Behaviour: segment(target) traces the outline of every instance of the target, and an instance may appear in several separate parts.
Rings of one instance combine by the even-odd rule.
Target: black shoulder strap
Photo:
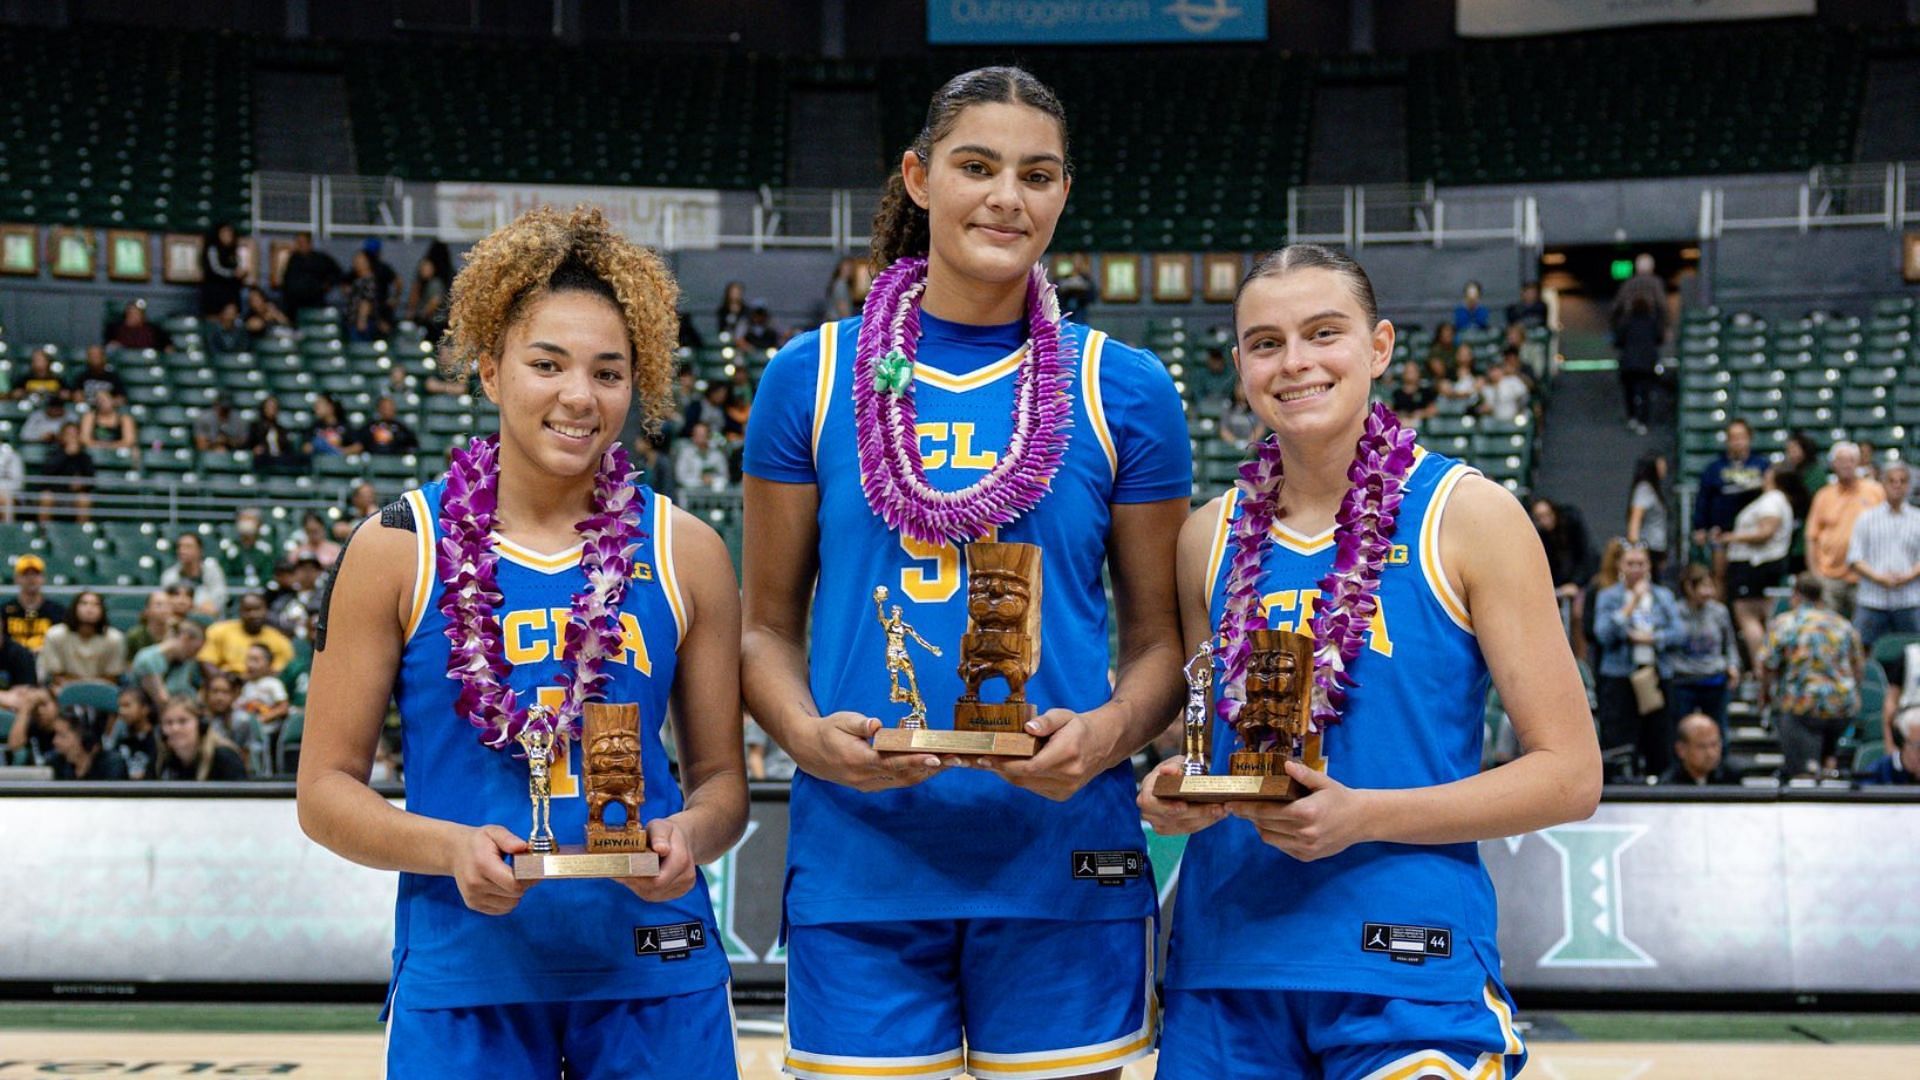
[[[333,568],[322,578],[316,603],[319,614],[314,631],[313,647],[316,652],[325,651],[332,597],[339,570],[344,564],[352,542],[367,523],[364,519],[355,528],[342,548]],[[411,503],[403,498],[382,507],[379,517],[381,524],[388,528],[400,529],[412,533],[418,530]]]

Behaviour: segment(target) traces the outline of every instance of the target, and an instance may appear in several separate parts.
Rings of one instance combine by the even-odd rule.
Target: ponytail
[[[897,170],[888,180],[871,229],[871,263],[877,273],[899,259],[912,256],[926,256],[930,249],[930,219],[927,210],[915,203],[906,189],[903,177]]]

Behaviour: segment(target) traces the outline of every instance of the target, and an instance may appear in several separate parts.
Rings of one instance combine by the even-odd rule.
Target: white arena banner
[[[1517,36],[1596,29],[1650,23],[1755,19],[1814,15],[1817,0],[1457,0],[1456,30],[1463,37]]]
[[[600,208],[613,226],[632,241],[657,248],[686,249],[713,249],[719,246],[721,199],[718,190],[465,182],[445,182],[434,184],[439,228],[445,236],[482,237],[527,210],[545,204],[564,210],[583,202]]]

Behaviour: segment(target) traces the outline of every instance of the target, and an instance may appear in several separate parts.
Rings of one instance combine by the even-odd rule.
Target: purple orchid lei
[[[1378,605],[1376,595],[1408,474],[1413,466],[1415,433],[1382,404],[1373,404],[1347,474],[1351,485],[1336,513],[1336,562],[1321,582],[1311,628],[1315,644],[1311,728],[1317,734],[1338,721],[1352,680],[1347,669],[1362,648],[1367,627]],[[1245,703],[1245,676],[1251,649],[1251,631],[1267,628],[1266,614],[1259,600],[1259,580],[1266,535],[1280,514],[1279,497],[1284,481],[1284,465],[1276,437],[1257,443],[1253,458],[1241,466],[1238,487],[1241,514],[1234,524],[1228,582],[1220,632],[1224,679],[1216,713],[1231,726]]]
[[[577,736],[583,703],[601,693],[611,676],[601,671],[602,662],[624,647],[619,612],[638,541],[645,535],[631,509],[637,475],[618,441],[605,453],[596,472],[591,515],[575,526],[583,541],[582,564],[589,584],[574,595],[563,642],[572,667],[560,675],[565,697],[558,711],[522,710],[507,680],[513,668],[504,658],[502,633],[495,609],[502,599],[496,580],[498,556],[493,547],[499,480],[497,436],[488,436],[453,454],[442,501],[437,569],[444,587],[440,609],[447,619],[446,634],[451,643],[447,675],[461,683],[455,709],[483,733],[481,742],[494,750],[510,747],[528,726],[550,729],[560,741]]]
[[[864,305],[854,368],[854,402],[862,485],[869,506],[893,529],[925,543],[957,543],[978,539],[1024,515],[1043,497],[1065,453],[1071,416],[1070,384],[1078,361],[1072,336],[1062,333],[1057,296],[1042,267],[1034,266],[1027,284],[1028,348],[1016,381],[1013,434],[1009,443],[987,475],[964,489],[947,493],[929,485],[920,451],[911,378],[921,333],[919,302],[925,288],[927,261],[921,258],[898,259],[875,279]]]

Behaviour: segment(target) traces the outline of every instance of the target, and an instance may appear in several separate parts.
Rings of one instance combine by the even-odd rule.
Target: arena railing
[[[1701,192],[1700,239],[1716,239],[1728,230],[1794,230],[1804,234],[1815,228],[1877,226],[1895,232],[1920,219],[1920,163],[1886,163],[1815,166],[1803,179],[1758,177],[1725,182]]]
[[[1441,194],[1431,182],[1407,185],[1304,186],[1288,190],[1288,234],[1291,241],[1333,244],[1357,250],[1372,244],[1430,244],[1437,248],[1452,242],[1509,241],[1520,247],[1538,248],[1542,242],[1538,206],[1533,195],[1459,190]]]

